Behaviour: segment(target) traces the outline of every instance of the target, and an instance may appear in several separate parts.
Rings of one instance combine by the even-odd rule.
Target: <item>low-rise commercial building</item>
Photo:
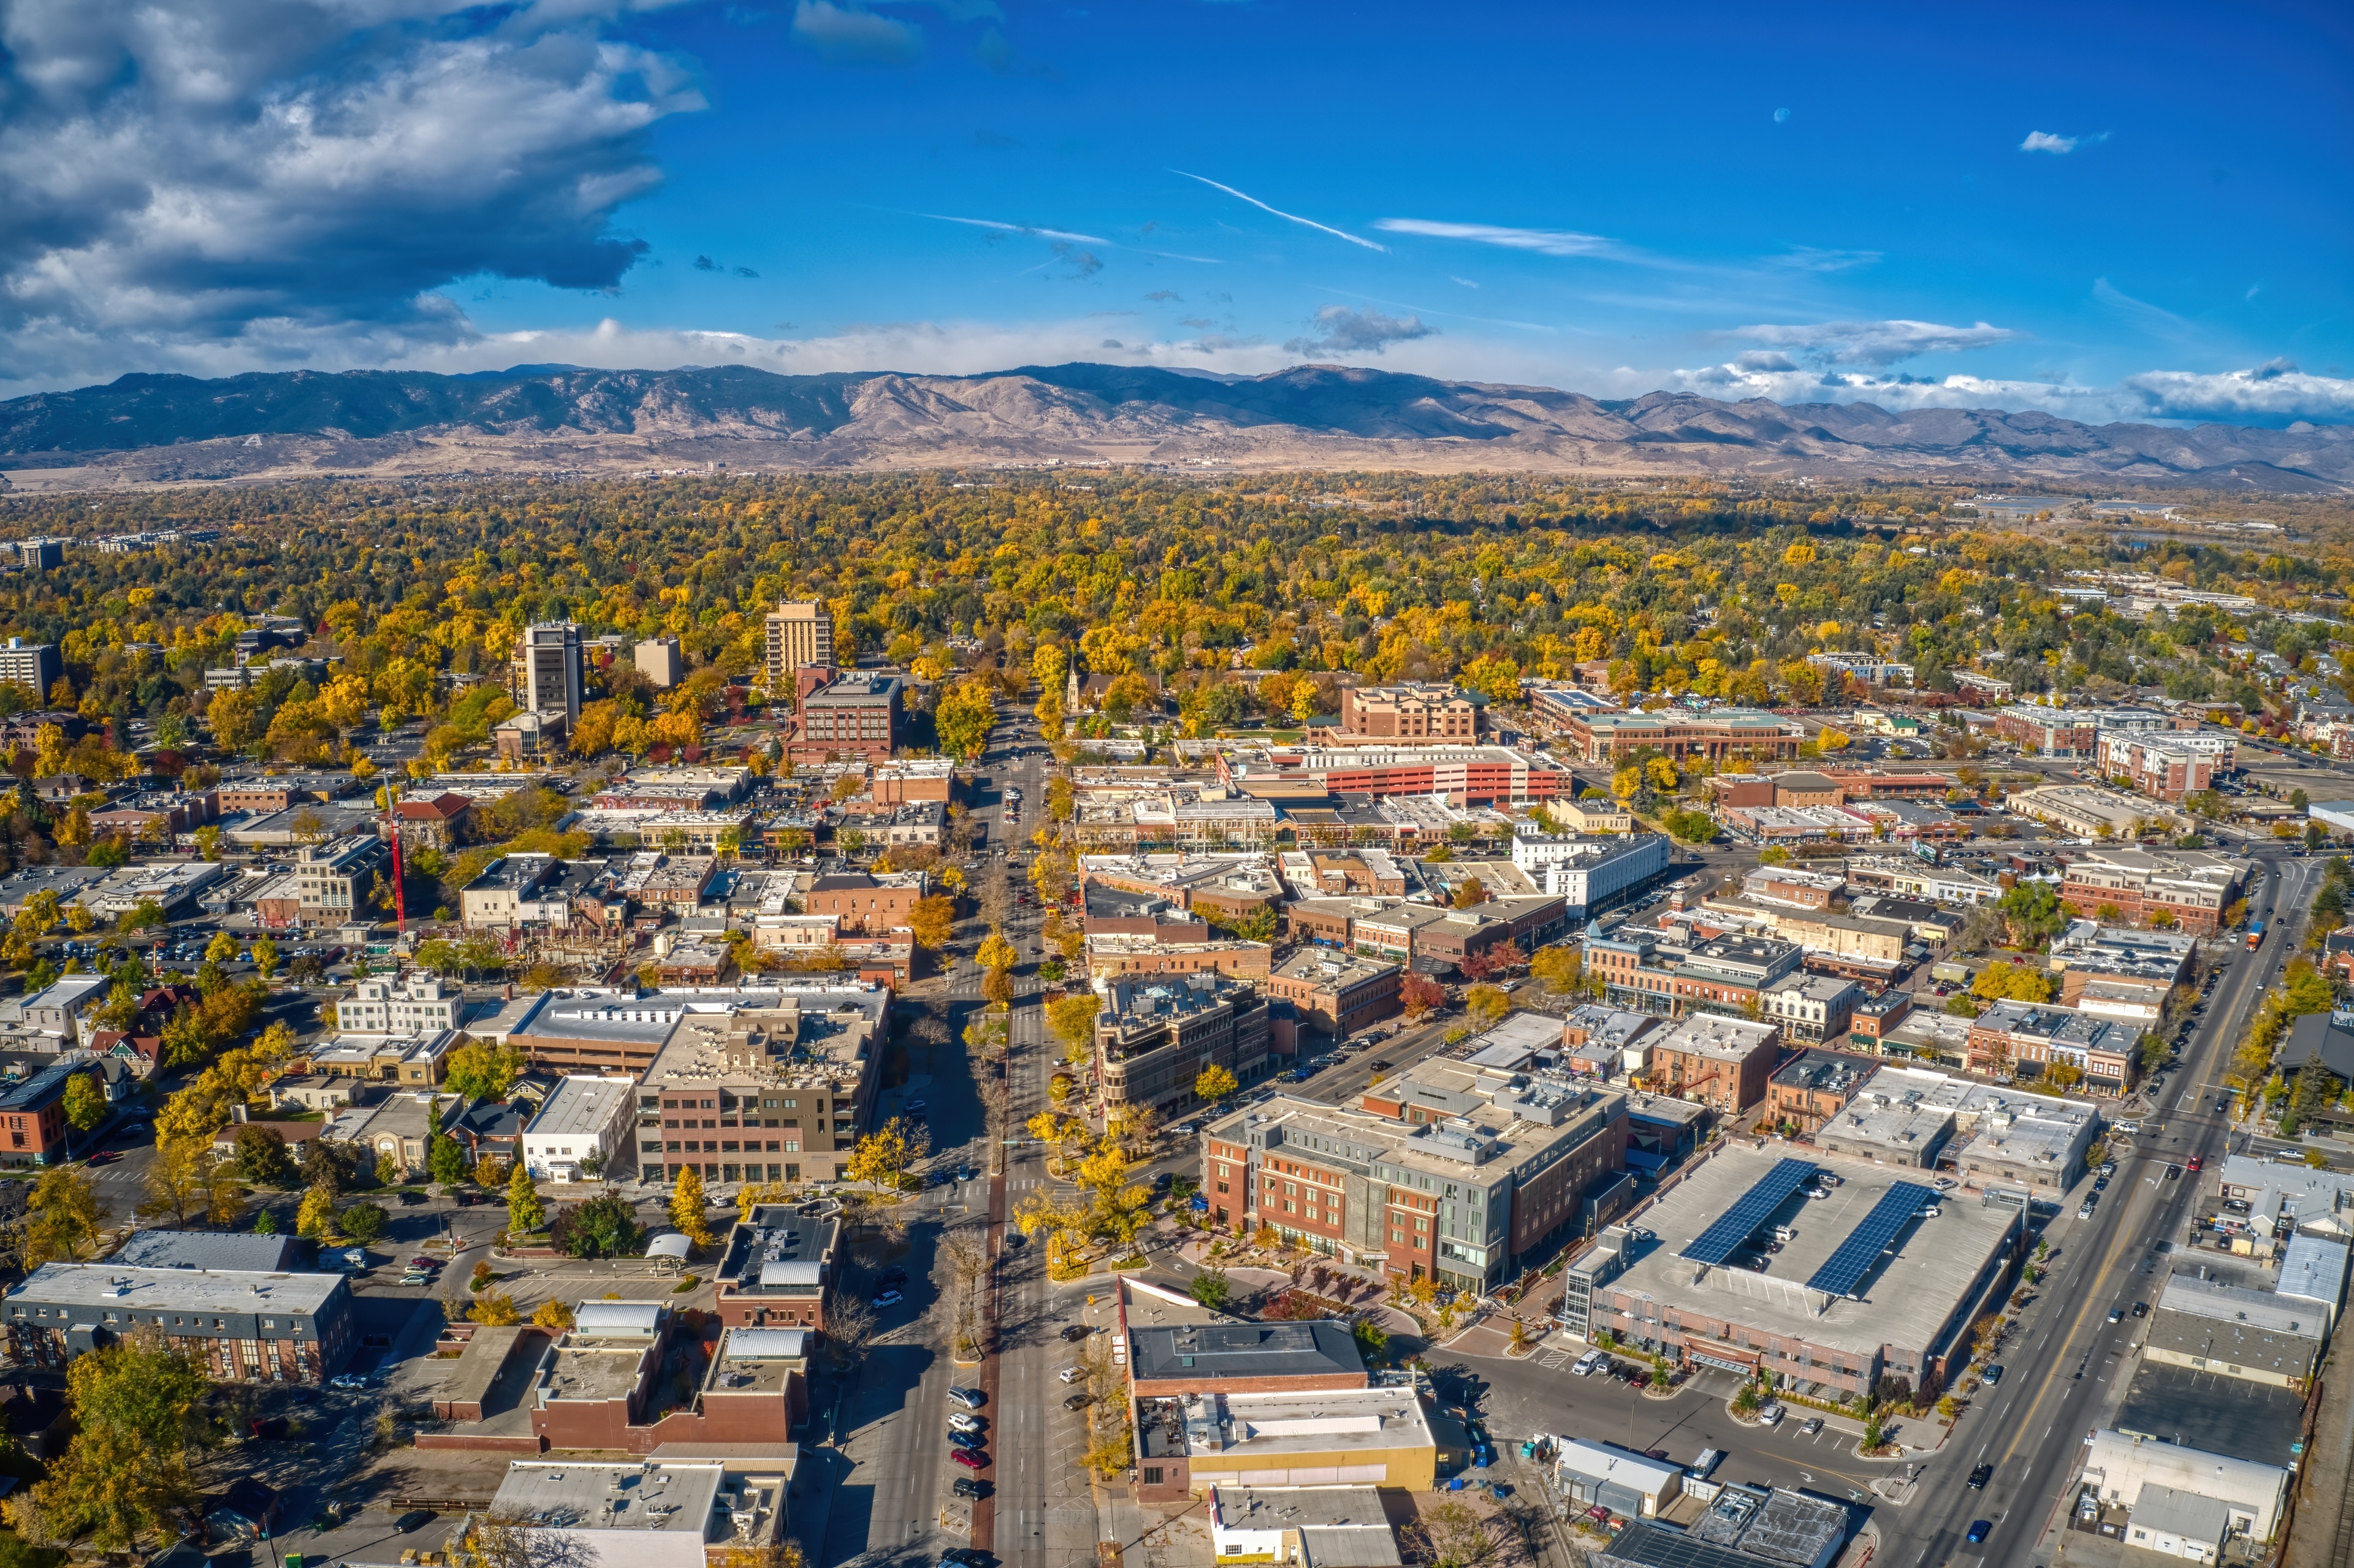
[[[2212,936],[2221,928],[2223,914],[2240,895],[2249,863],[2228,855],[2199,851],[2090,847],[2070,859],[2059,895],[2073,913],[2111,925],[2155,926],[2195,936]]]
[[[1547,833],[1532,821],[1515,825],[1511,858],[1541,892],[1563,899],[1566,919],[1578,922],[1630,897],[1668,874],[1670,859],[1670,841],[1659,834],[1601,837]]]
[[[2328,1317],[2313,1303],[2177,1271],[2168,1279],[2155,1306],[2143,1349],[2144,1360],[2300,1392],[2308,1387],[2327,1339]]]
[[[1299,1022],[1337,1040],[1400,1012],[1399,992],[1405,972],[1399,964],[1389,960],[1312,948],[1297,953],[1272,970],[1262,989],[1268,997],[1291,1002]]]
[[[1840,1039],[1848,1033],[1853,1008],[1865,995],[1852,981],[1835,976],[1789,974],[1769,984],[1759,996],[1760,1019],[1778,1025],[1786,1040],[1795,1043],[1815,1044]]]
[[[1772,1121],[1787,1124],[1800,1132],[1814,1133],[1845,1110],[1872,1070],[1872,1064],[1843,1052],[1808,1049],[1776,1070],[1768,1081],[1766,1115]]]
[[[799,1328],[816,1333],[823,1331],[828,1295],[839,1279],[841,1224],[838,1215],[805,1213],[800,1205],[758,1205],[729,1231],[721,1262],[715,1270],[717,1292],[715,1306],[722,1322],[731,1326]]]
[[[1559,734],[1579,761],[1609,764],[1647,747],[1677,760],[1701,757],[1716,765],[1730,759],[1766,760],[1796,758],[1807,735],[1802,726],[1767,712],[1727,708],[1706,714],[1655,713],[1571,714],[1561,718]]]
[[[1181,1502],[1215,1487],[1341,1484],[1423,1492],[1437,1485],[1437,1441],[1420,1400],[1410,1384],[1320,1391],[1210,1392],[1139,1397],[1135,1403],[1139,1501],[1163,1504]]]
[[[461,991],[435,976],[417,971],[397,978],[359,980],[335,1004],[335,1028],[345,1036],[375,1035],[410,1038],[459,1029],[470,1011]]]
[[[1768,1081],[1783,1053],[1779,1029],[1775,1023],[1715,1014],[1694,1014],[1648,1038],[1650,1064],[1645,1074],[1646,1086],[1705,1106],[1723,1115],[1742,1114],[1765,1098]]]
[[[2226,1506],[2228,1531],[2261,1542],[2270,1541],[2285,1507],[2290,1477],[2281,1467],[2208,1452],[2178,1444],[2129,1436],[2110,1428],[2094,1431],[2084,1455],[2083,1481],[2103,1501],[2137,1509],[2148,1486],[2165,1487],[2168,1497],[2185,1494],[2211,1499]]]
[[[2047,1077],[2065,1088],[2081,1087],[2086,1092],[2113,1098],[2121,1097],[2137,1075],[2141,1027],[2134,1023],[2077,1009],[2015,1001],[1998,1001],[1991,1004],[1971,1022],[1968,1048],[1971,1070],[2004,1079],[2019,1076]]]
[[[535,1180],[568,1183],[606,1176],[627,1159],[637,1118],[636,1081],[632,1078],[572,1075],[561,1078],[520,1134],[521,1159]]]
[[[2105,733],[2098,738],[2097,765],[2101,775],[2111,781],[2168,802],[2179,804],[2187,795],[2211,788],[2216,758],[2207,749],[2173,744],[2170,739],[2132,734]]]

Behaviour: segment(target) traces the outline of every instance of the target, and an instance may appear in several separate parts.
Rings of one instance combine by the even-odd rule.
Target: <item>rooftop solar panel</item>
[[[1678,1254],[1683,1258],[1706,1265],[1720,1265],[1733,1258],[1790,1195],[1815,1177],[1818,1167],[1811,1161],[1785,1157],[1729,1209]]]
[[[1888,1246],[1925,1205],[1935,1202],[1940,1195],[1929,1186],[1905,1181],[1894,1182],[1857,1226],[1807,1282],[1808,1287],[1836,1297],[1850,1296],[1859,1287]]]

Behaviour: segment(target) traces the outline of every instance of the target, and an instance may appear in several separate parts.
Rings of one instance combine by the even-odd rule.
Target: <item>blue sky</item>
[[[442,0],[286,0],[263,21],[247,0],[188,0],[169,29],[131,0],[0,3],[0,391],[81,384],[135,369],[489,368],[521,362],[969,373],[1082,358],[1257,373],[1310,359],[1628,397],[1663,387],[1731,398],[2040,408],[2081,419],[2354,420],[2354,26],[2332,5],[1639,7],[973,0],[764,0],[642,6],[605,0],[464,8]]]

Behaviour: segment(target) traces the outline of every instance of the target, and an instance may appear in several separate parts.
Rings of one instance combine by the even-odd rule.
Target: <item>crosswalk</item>
[[[1571,1353],[1564,1350],[1557,1350],[1549,1352],[1540,1359],[1540,1366],[1549,1370],[1559,1370],[1567,1365],[1571,1359]]]

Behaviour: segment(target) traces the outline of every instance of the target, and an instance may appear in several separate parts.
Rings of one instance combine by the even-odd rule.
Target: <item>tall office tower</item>
[[[567,736],[577,726],[580,715],[583,691],[582,645],[578,626],[569,621],[535,623],[526,627],[514,652],[510,675],[510,693],[521,707],[534,712],[560,711],[565,715]]]
[[[812,665],[832,666],[834,662],[834,630],[832,617],[821,603],[783,601],[774,612],[766,617],[768,683],[770,694],[780,694],[793,688],[792,673],[798,668]]]

